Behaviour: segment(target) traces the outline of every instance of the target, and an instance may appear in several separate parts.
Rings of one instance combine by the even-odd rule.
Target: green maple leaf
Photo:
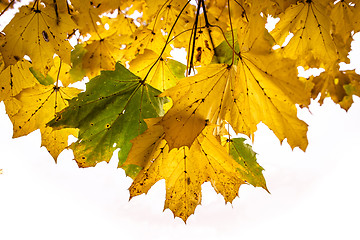
[[[245,138],[234,138],[229,141],[226,145],[229,149],[229,153],[233,159],[237,162],[245,169],[240,171],[243,179],[250,184],[256,187],[262,187],[267,191],[266,183],[263,175],[262,174],[263,168],[257,163],[256,154],[252,149],[252,147],[248,144],[244,143]]]
[[[163,104],[168,100],[165,98],[158,98],[160,91],[147,84],[140,78],[132,73],[118,62],[114,71],[102,71],[100,75],[92,79],[86,86],[86,91],[80,94],[69,102],[69,107],[60,112],[56,118],[49,123],[50,126],[56,128],[68,127],[80,129],[78,141],[69,146],[74,152],[75,159],[80,167],[87,167],[94,166],[99,162],[104,161],[109,162],[114,151],[119,148],[119,167],[124,162],[132,145],[129,141],[134,138],[146,130],[147,126],[143,119],[157,117],[163,115]],[[131,167],[127,171],[131,176],[137,170]]]

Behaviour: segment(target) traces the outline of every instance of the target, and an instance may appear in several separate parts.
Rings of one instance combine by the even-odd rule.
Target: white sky
[[[312,114],[303,109],[298,115],[309,124],[309,146],[305,154],[296,148],[293,152],[287,144],[281,146],[275,136],[265,127],[261,126],[255,136],[254,149],[258,154],[259,163],[265,168],[264,172],[271,195],[259,188],[244,185],[240,189],[240,197],[231,204],[225,205],[221,196],[216,194],[208,184],[204,185],[203,203],[188,220],[186,225],[178,218],[174,220],[169,210],[162,212],[165,194],[163,181],[155,185],[148,194],[137,197],[128,202],[129,195],[127,189],[131,183],[121,169],[116,169],[117,162],[113,160],[108,164],[101,163],[96,168],[78,169],[69,150],[62,153],[56,166],[44,148],[40,148],[40,135],[38,131],[20,139],[11,139],[12,127],[4,112],[4,105],[0,104],[0,166],[5,171],[0,177],[0,229],[1,239],[116,239],[122,238],[139,239],[145,238],[152,239],[217,239],[221,237],[233,237],[254,239],[359,239],[360,198],[358,192],[360,180],[359,170],[360,166],[358,151],[360,144],[359,132],[360,102],[358,98],[348,113],[327,100],[321,109],[315,102],[310,108]]]
[[[262,189],[246,186],[240,187],[240,197],[234,200],[233,204],[225,205],[222,197],[216,193],[207,182],[203,187],[203,203],[188,220],[186,225],[179,219],[174,219],[169,209],[162,213],[165,198],[164,181],[159,182],[151,189],[148,195],[143,195],[128,201],[129,195],[127,189],[131,183],[131,179],[126,177],[122,169],[116,169],[117,163],[115,157],[109,164],[101,163],[95,168],[79,169],[74,161],[70,151],[64,151],[60,156],[56,165],[44,148],[39,148],[41,140],[39,131],[18,139],[12,139],[12,125],[5,114],[4,105],[0,103],[0,168],[4,169],[4,173],[0,176],[0,239],[8,240],[29,239],[166,239],[217,239],[226,237],[240,239],[360,239],[360,201],[359,190],[360,176],[359,172],[360,164],[359,150],[360,146],[360,99],[355,97],[355,103],[347,113],[327,99],[321,108],[318,103],[313,103],[310,108],[311,113],[305,109],[299,111],[299,117],[309,123],[309,144],[306,154],[296,148],[293,152],[285,142],[282,147],[275,136],[262,124],[256,133],[253,148],[258,154],[258,161],[265,169],[264,173],[271,195]],[[354,60],[352,68],[359,67],[359,60]],[[360,55],[357,49],[352,55]]]

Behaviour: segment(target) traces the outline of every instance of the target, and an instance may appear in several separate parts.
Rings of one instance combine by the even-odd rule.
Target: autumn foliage
[[[353,71],[338,70],[341,62],[349,63],[348,55],[354,34],[360,30],[360,1],[303,0],[162,0],[92,0],[36,0],[20,7],[21,1],[0,0],[2,15],[14,8],[19,10],[2,31],[0,42],[0,101],[4,102],[7,113],[13,124],[13,138],[22,137],[40,128],[43,145],[55,160],[66,147],[72,149],[79,167],[92,167],[101,161],[109,162],[117,148],[119,164],[134,181],[129,189],[131,198],[148,191],[158,180],[165,179],[166,189],[165,207],[185,221],[201,202],[201,185],[208,180],[217,192],[222,194],[226,202],[231,202],[237,196],[240,185],[249,184],[267,190],[261,167],[256,161],[256,155],[244,139],[229,134],[230,129],[251,139],[260,121],[268,126],[281,142],[286,139],[291,148],[298,147],[305,151],[307,147],[307,123],[297,118],[297,107],[307,107],[312,99],[318,99],[321,104],[326,96],[346,110],[351,107],[353,95],[360,95],[360,76]],[[298,66],[325,69],[319,76],[306,79],[298,76]],[[174,48],[186,50],[186,64],[180,63]],[[269,17],[279,20],[271,32],[265,27]],[[86,91],[74,87],[79,81],[86,81]],[[77,136],[77,141],[68,146],[68,135]]]

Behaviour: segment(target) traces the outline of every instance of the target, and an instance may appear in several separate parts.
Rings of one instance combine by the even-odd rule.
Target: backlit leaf
[[[20,11],[4,29],[5,37],[5,43],[1,46],[0,50],[3,56],[6,65],[14,64],[25,55],[28,55],[31,59],[33,63],[33,67],[43,72],[47,72],[52,64],[54,54],[56,53],[65,62],[70,64],[70,52],[72,48],[67,40],[67,33],[71,32],[75,26],[69,15],[60,13],[56,14],[51,8],[46,8],[38,1],[37,3],[21,7]]]
[[[10,118],[13,124],[13,136],[14,138],[26,135],[35,130],[45,126],[46,123],[53,119],[56,113],[64,108],[68,105],[67,100],[68,100],[76,96],[80,91],[75,88],[57,87],[53,85],[46,86],[38,84],[33,87],[28,88],[20,92],[20,94],[16,96],[16,99],[21,102],[21,109],[14,115]]]
[[[243,133],[252,135],[256,130],[256,124],[262,122],[270,128],[282,142],[286,137],[289,144],[292,148],[297,146],[304,151],[308,144],[306,135],[307,129],[307,124],[297,118],[297,112],[295,104],[308,105],[310,93],[306,87],[305,83],[301,81],[297,78],[297,72],[294,63],[290,60],[282,59],[277,55],[265,56],[248,53],[244,53],[237,67],[238,80],[233,82],[231,96],[234,106],[230,109],[235,109],[228,112],[228,121],[237,133]]]
[[[146,49],[143,54],[137,56],[134,60],[130,62],[130,70],[142,78],[146,77],[146,82],[155,88],[163,91],[173,86],[177,83],[178,79],[185,77],[185,73],[186,67],[185,65],[175,60],[169,58],[165,58],[161,57],[158,62],[157,60],[159,58],[158,54]],[[149,73],[150,68],[154,68],[153,69]],[[148,71],[149,75],[147,77]]]
[[[56,163],[59,154],[68,146],[68,139],[69,135],[74,135],[72,136],[77,137],[78,131],[77,129],[67,128],[56,130],[54,130],[50,127],[47,127],[47,126],[40,129],[41,133],[41,139],[42,137],[41,146],[42,146],[46,147],[48,151],[54,159]]]
[[[0,101],[13,97],[20,93],[23,89],[31,87],[38,83],[37,79],[34,77],[29,69],[31,68],[31,64],[26,61],[18,61],[15,65],[11,65],[1,72],[0,77]]]
[[[155,124],[142,134],[133,140],[134,145],[125,164],[133,164],[141,166],[143,168],[129,188],[130,194],[130,198],[147,192],[155,183],[161,179],[165,179],[166,189],[166,197],[164,209],[169,208],[174,214],[174,216],[179,217],[186,221],[189,216],[194,213],[196,206],[201,203],[201,186],[204,182],[210,181],[215,191],[223,195],[226,202],[232,202],[237,195],[240,185],[246,183],[241,177],[240,171],[244,171],[243,167],[228,155],[226,149],[220,145],[216,138],[212,134],[213,127],[208,126],[203,131],[196,139],[191,147],[185,147],[170,149],[164,137],[164,132],[160,124]]]
[[[298,2],[297,5],[292,5],[288,8],[286,10],[284,14],[280,16],[280,20],[277,24],[275,28],[271,33],[280,46],[284,44],[286,37],[291,33],[295,34],[284,48],[284,56],[293,59],[297,59],[300,65],[306,65],[306,61],[309,61],[309,55],[325,63],[332,63],[337,61],[340,57],[336,46],[331,35],[331,28],[330,13],[324,4],[319,0],[314,0],[310,1]]]
[[[254,152],[249,144],[243,142],[247,139],[241,138],[233,138],[226,142],[225,147],[229,149],[229,153],[235,161],[236,161],[242,166],[244,170],[240,172],[244,180],[250,184],[256,187],[261,187],[268,191],[266,185],[264,177],[262,174],[263,169],[256,161],[256,153]]]
[[[352,95],[359,95],[360,92],[356,91],[356,87],[360,81],[360,75],[356,74],[355,71],[340,71],[336,68],[332,68],[320,74],[319,76],[311,78],[312,82],[315,84],[312,90],[312,97],[315,98],[320,94],[319,102],[321,105],[326,97],[330,97],[335,103],[339,103],[342,108],[348,110],[353,102]]]
[[[164,127],[165,137],[171,149],[186,146],[190,147],[195,139],[208,123],[217,123],[225,118],[226,108],[229,103],[228,90],[229,82],[235,74],[234,69],[228,65],[224,64],[215,64],[200,68],[195,76],[186,78],[179,82],[176,86],[165,91],[159,96],[167,96],[172,98],[173,105],[163,118],[160,124]]]
[[[156,117],[163,114],[162,106],[166,99],[155,97],[161,93],[152,87],[144,83],[141,78],[133,74],[118,62],[114,71],[102,71],[101,75],[93,79],[87,84],[85,92],[81,93],[78,97],[71,100],[68,108],[58,114],[58,116],[49,125],[56,128],[62,127],[79,128],[79,137],[77,142],[73,143],[70,147],[74,152],[75,159],[80,167],[85,167],[94,166],[99,162],[104,161],[108,162],[115,150],[120,148],[119,157],[120,161],[119,166],[124,162],[131,147],[130,140],[145,131],[147,127],[144,118]]]

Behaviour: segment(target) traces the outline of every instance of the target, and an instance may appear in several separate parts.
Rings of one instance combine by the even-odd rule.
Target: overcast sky
[[[169,210],[163,211],[165,196],[164,181],[160,181],[150,190],[149,194],[136,197],[129,202],[129,194],[127,190],[131,183],[131,179],[126,177],[122,169],[116,169],[117,161],[114,157],[109,164],[101,163],[95,168],[79,169],[73,159],[71,151],[64,151],[60,156],[56,165],[44,147],[39,149],[41,141],[39,131],[35,131],[26,137],[12,139],[12,125],[6,115],[3,103],[0,104],[0,169],[4,170],[0,178],[0,239],[8,240],[29,239],[191,239],[216,239],[228,237],[239,239],[360,239],[360,198],[359,194],[360,173],[360,159],[359,155],[360,143],[360,99],[355,96],[355,103],[347,113],[327,99],[321,108],[316,102],[310,106],[310,110],[301,109],[298,116],[309,124],[308,138],[309,144],[306,154],[296,148],[293,152],[286,142],[281,146],[273,133],[261,124],[256,134],[253,148],[258,154],[258,161],[265,169],[264,174],[270,194],[262,189],[249,186],[241,186],[239,196],[232,204],[225,205],[221,195],[217,195],[208,183],[203,185],[203,201],[185,225],[179,218],[175,219]],[[352,68],[359,66],[359,60],[353,60]],[[360,55],[358,50],[352,55]]]

